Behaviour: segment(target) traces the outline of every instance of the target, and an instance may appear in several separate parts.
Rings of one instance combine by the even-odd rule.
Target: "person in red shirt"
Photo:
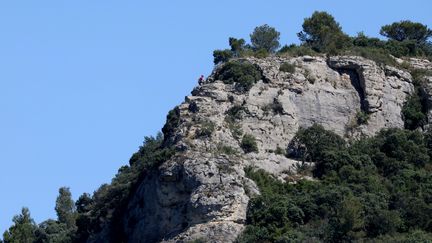
[[[204,75],[201,75],[198,81],[200,83],[202,83],[205,79],[204,80]]]

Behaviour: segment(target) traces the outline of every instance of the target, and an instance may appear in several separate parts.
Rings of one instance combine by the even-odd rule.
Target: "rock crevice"
[[[285,151],[289,143],[300,127],[307,127],[317,123],[342,136],[372,135],[384,127],[403,127],[401,109],[408,95],[414,91],[410,74],[392,67],[382,67],[367,59],[349,56],[338,56],[327,59],[323,57],[271,57],[263,59],[247,58],[243,60],[258,66],[262,73],[263,80],[257,82],[250,90],[240,93],[236,92],[234,84],[226,84],[215,78],[216,71],[206,80],[199,84],[171,116],[173,126],[166,126],[169,143],[177,148],[179,152],[171,159],[163,164],[142,182],[129,204],[127,212],[124,218],[125,230],[131,242],[185,242],[203,238],[208,242],[233,242],[243,230],[249,196],[259,192],[254,183],[245,177],[244,169],[250,166],[264,169],[282,180],[295,170],[296,161],[274,152],[278,150]],[[256,140],[258,152],[244,153],[241,147],[241,137],[246,134],[253,136]],[[198,136],[203,120],[214,125],[214,129],[209,136]],[[366,111],[370,114],[367,124],[353,124],[358,111]],[[286,62],[295,65],[295,73],[287,73],[279,71],[280,65]],[[235,107],[241,107],[240,113],[233,118],[229,111]],[[346,129],[355,125],[355,129]]]

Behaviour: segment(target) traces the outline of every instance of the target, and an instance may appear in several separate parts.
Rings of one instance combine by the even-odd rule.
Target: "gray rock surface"
[[[300,127],[307,127],[317,123],[347,138],[373,134],[383,128],[392,127],[403,127],[401,109],[407,97],[414,90],[409,73],[390,66],[382,67],[371,61],[360,57],[342,56],[328,58],[304,56],[295,58],[270,57],[264,59],[246,58],[249,62],[258,65],[265,79],[258,82],[246,93],[235,92],[234,86],[215,79],[214,73],[204,82],[200,83],[178,108],[180,112],[180,124],[169,139],[180,150],[173,158],[163,164],[143,180],[129,205],[124,220],[125,227],[131,242],[186,242],[201,238],[208,242],[233,242],[244,228],[247,205],[251,195],[259,193],[254,183],[245,176],[244,167],[251,166],[264,169],[282,179],[289,173],[295,172],[295,161],[274,153],[278,149],[284,151],[292,138]],[[239,130],[244,134],[251,134],[257,139],[258,153],[244,153],[240,146]],[[204,123],[213,123],[215,130],[209,137],[198,135]],[[293,74],[279,71],[279,66],[285,62],[293,64],[297,67]],[[357,125],[356,116],[360,111],[370,115],[367,124]],[[243,107],[235,119],[227,118],[227,111],[235,106]],[[192,103],[194,107],[193,112],[190,108]],[[427,65],[419,61],[420,65]]]

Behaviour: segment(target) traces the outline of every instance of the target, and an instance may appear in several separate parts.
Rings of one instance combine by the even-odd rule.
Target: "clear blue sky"
[[[55,217],[54,206],[59,186],[69,186],[75,199],[84,192],[93,192],[100,184],[109,182],[120,166],[126,164],[132,153],[136,151],[146,135],[154,135],[164,124],[166,113],[189,94],[200,74],[208,75],[212,68],[212,50],[227,47],[228,36],[247,38],[254,27],[266,23],[277,28],[281,33],[281,44],[297,42],[296,33],[300,31],[302,20],[316,10],[324,10],[334,15],[346,33],[353,35],[362,30],[368,35],[377,36],[381,25],[405,19],[421,22],[432,28],[431,16],[432,2],[428,0],[392,1],[348,1],[344,0],[320,1],[241,1],[237,0],[201,1],[109,1],[105,0],[45,1],[0,1],[0,171],[0,234],[10,225],[12,216],[19,213],[21,206],[27,206],[38,223],[45,219]]]

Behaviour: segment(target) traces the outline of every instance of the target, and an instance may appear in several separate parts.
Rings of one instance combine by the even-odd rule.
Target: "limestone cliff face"
[[[362,135],[371,135],[383,128],[392,127],[403,127],[401,109],[407,97],[414,89],[409,73],[390,66],[383,67],[377,65],[372,61],[359,57],[343,56],[327,58],[306,56],[295,58],[270,57],[263,59],[249,58],[245,60],[259,66],[264,78],[253,86],[248,92],[238,93],[233,84],[227,84],[215,79],[219,66],[206,81],[199,84],[177,109],[178,122],[166,141],[178,149],[177,155],[163,164],[143,181],[128,206],[127,213],[124,217],[124,225],[130,242],[186,242],[196,239],[204,239],[208,242],[232,242],[243,231],[249,196],[259,192],[253,182],[245,177],[244,168],[250,166],[262,168],[281,178],[285,178],[296,162],[273,152],[279,148],[286,149],[288,144],[300,127],[307,127],[317,123],[347,138]],[[244,153],[240,146],[241,137],[239,132],[255,136],[259,152]],[[293,64],[297,67],[294,73],[279,72],[279,66],[285,62]],[[356,115],[360,112],[368,113],[369,117],[367,124],[356,125]],[[202,130],[207,128],[214,127],[214,131],[203,135]],[[234,118],[230,112],[234,106],[238,108]]]

